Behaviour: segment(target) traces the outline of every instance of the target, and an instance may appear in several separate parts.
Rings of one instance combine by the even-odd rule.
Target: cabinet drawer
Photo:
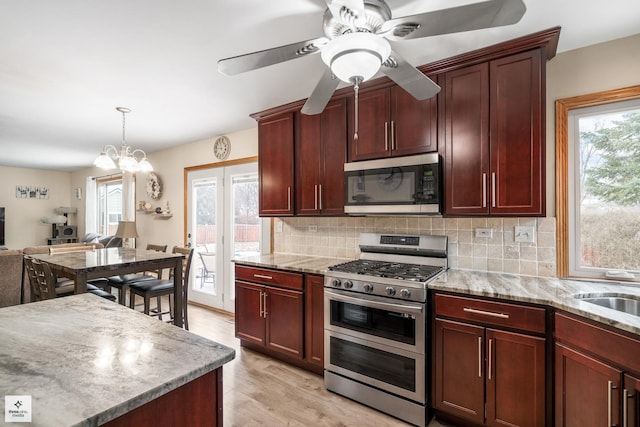
[[[500,326],[528,331],[536,333],[545,333],[545,309],[508,303],[488,301],[448,295],[435,294],[435,315],[444,316],[463,320],[479,322],[490,325]]]
[[[299,290],[303,290],[303,275],[299,273],[288,272],[284,271],[236,265],[235,270],[236,279],[269,285],[277,286]]]

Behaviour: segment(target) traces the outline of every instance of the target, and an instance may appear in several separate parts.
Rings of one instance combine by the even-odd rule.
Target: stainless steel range
[[[425,426],[428,411],[426,371],[427,321],[427,284],[447,269],[447,236],[403,235],[364,233],[360,235],[361,259],[330,267],[325,277],[324,305],[325,315],[325,387],[330,390],[419,426]]]

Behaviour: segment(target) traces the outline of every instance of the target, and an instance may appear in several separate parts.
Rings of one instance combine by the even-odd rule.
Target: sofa
[[[48,253],[51,246],[45,245],[22,248],[22,250],[6,250],[0,251],[0,308],[25,303],[31,301],[30,288],[24,269],[23,260],[25,255]],[[116,247],[122,245],[122,239],[114,237],[110,237],[105,247]],[[87,245],[85,243],[67,243],[56,245],[56,247],[74,247]]]

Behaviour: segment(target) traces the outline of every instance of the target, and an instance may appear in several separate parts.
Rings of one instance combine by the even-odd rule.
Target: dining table
[[[174,288],[173,319],[174,326],[182,327],[184,322],[183,315],[183,304],[188,303],[183,298],[183,254],[168,253],[132,248],[117,247],[115,248],[102,248],[84,251],[30,255],[36,259],[48,263],[51,269],[56,275],[72,279],[75,284],[75,293],[78,294],[87,292],[87,282],[93,279],[104,278],[126,274],[165,269],[173,269]]]

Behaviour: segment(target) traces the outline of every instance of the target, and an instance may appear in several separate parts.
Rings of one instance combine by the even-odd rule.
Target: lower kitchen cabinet
[[[236,265],[235,335],[241,340],[241,345],[293,364],[318,374],[323,373],[323,337],[324,333],[323,316],[323,276],[241,265]]]
[[[640,340],[617,332],[574,316],[556,313],[555,318],[556,345],[555,350],[555,425],[559,427],[564,426],[640,426],[638,417],[640,386],[640,356]]]
[[[449,416],[479,425],[496,426],[544,426],[546,422],[546,364],[545,309],[446,295],[436,295],[433,350],[433,405],[440,415]],[[506,328],[523,330],[517,333]]]

